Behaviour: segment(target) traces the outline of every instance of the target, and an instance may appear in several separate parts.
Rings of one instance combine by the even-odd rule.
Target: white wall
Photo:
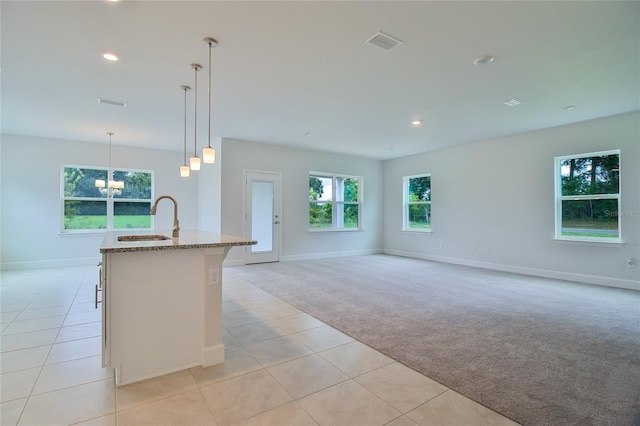
[[[365,159],[336,154],[306,150],[228,139],[222,139],[222,200],[221,229],[224,234],[243,235],[243,170],[282,172],[282,234],[281,261],[380,252],[382,248],[382,215],[383,197],[382,184],[383,170],[381,161]],[[357,175],[364,179],[363,231],[351,231],[316,233],[308,232],[308,176],[310,171]],[[227,264],[242,263],[245,248],[236,248],[231,250],[227,257]]]
[[[0,241],[1,245],[0,264],[2,269],[59,266],[93,262],[99,260],[99,249],[104,234],[60,235],[61,222],[60,175],[62,165],[108,166],[108,144],[94,143],[2,134],[0,144],[1,165],[0,172]],[[117,167],[153,170],[155,181],[155,196],[170,194],[178,200],[180,225],[182,229],[195,229],[197,225],[197,177],[188,179],[180,178],[178,169],[182,161],[182,153],[120,146],[113,144],[112,149],[112,166]],[[170,202],[162,200],[155,219],[155,229],[172,229],[173,208]]]
[[[221,195],[221,139],[211,140],[211,145],[216,151],[216,162],[213,164],[206,164],[202,163],[200,172],[191,172],[192,176],[197,173],[198,187],[198,200],[197,204],[198,222],[197,229],[205,231],[220,233]]]
[[[621,287],[640,289],[640,265],[629,269],[626,264],[629,258],[640,259],[640,116],[637,112],[612,117],[538,131],[475,144],[386,161],[384,165],[384,246],[387,253],[423,258]],[[623,245],[613,245],[559,242],[554,240],[554,156],[591,152],[621,148],[621,178],[622,210],[628,213],[621,218]],[[402,176],[431,172],[432,190],[432,234],[402,232]]]
[[[382,162],[341,155],[226,139],[215,143],[219,158],[214,166],[208,165],[188,179],[179,178],[178,168],[182,161],[181,153],[113,145],[113,166],[155,170],[155,196],[169,194],[178,198],[181,229],[201,229],[243,236],[243,170],[282,172],[282,261],[291,260],[379,252],[395,254],[628,288],[640,288],[640,267],[626,268],[628,258],[640,258],[640,114],[636,112]],[[60,235],[60,165],[108,166],[106,144],[9,135],[2,135],[0,144],[0,267],[5,268],[58,266],[96,261],[103,234]],[[621,148],[622,215],[623,245],[565,243],[554,241],[553,160],[554,156],[613,149]],[[308,209],[308,174],[310,170],[363,176],[365,200],[363,216],[365,231],[359,232],[311,233],[307,231]],[[432,173],[433,234],[402,232],[402,176]],[[172,222],[172,207],[163,200],[155,220],[156,229],[170,229]],[[227,258],[227,264],[242,264],[244,248],[233,248]]]

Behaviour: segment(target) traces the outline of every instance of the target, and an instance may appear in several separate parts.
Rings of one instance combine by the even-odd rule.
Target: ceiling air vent
[[[112,106],[126,107],[127,105],[127,103],[123,101],[111,100],[103,98],[98,97],[97,99],[98,103],[103,104],[114,105]]]
[[[524,101],[521,100],[516,98],[513,98],[502,102],[506,105],[512,107],[514,107],[522,104]]]
[[[395,47],[402,43],[402,41],[396,38],[382,32],[378,32],[365,41],[365,43],[383,50],[389,51]]]

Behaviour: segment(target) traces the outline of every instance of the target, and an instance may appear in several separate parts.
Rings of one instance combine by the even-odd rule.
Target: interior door
[[[248,246],[246,264],[254,263],[277,262],[280,258],[281,220],[280,193],[281,177],[279,173],[263,172],[253,172],[245,171],[246,196],[245,228],[249,237],[257,241],[256,245]]]

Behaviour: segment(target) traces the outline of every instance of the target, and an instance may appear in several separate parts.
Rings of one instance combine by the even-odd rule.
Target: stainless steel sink
[[[151,235],[126,235],[118,236],[117,239],[119,241],[158,241],[172,239],[169,237],[164,235],[156,234]]]

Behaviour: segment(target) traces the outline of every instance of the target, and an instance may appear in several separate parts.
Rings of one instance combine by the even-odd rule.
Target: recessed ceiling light
[[[305,131],[304,136],[309,136],[313,134],[310,132],[306,132]]]
[[[570,106],[565,106],[563,109],[566,111],[572,111],[576,109],[577,107],[574,105],[568,105]]]
[[[103,51],[100,52],[102,57],[107,60],[110,61],[117,61],[119,60],[119,56],[116,52],[103,50],[105,51]]]
[[[413,126],[420,126],[422,124],[422,120],[418,119],[416,119],[411,122],[412,127]]]
[[[490,55],[484,55],[478,57],[473,60],[473,64],[477,66],[487,65],[491,63],[495,60],[495,57]]]
[[[504,101],[504,104],[508,106],[513,107],[517,106],[523,103],[524,101],[521,100],[516,98],[514,98]]]

